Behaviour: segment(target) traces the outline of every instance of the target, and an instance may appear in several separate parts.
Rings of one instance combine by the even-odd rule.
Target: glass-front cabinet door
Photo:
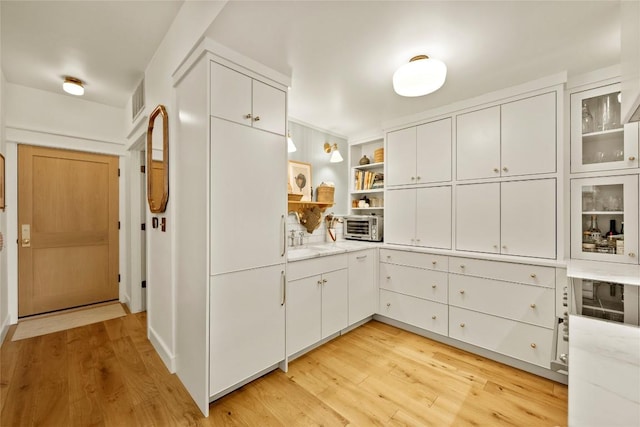
[[[571,173],[632,168],[638,168],[638,123],[632,123],[623,126],[621,122],[621,100],[620,83],[571,94]]]
[[[638,264],[638,175],[622,175],[624,176],[571,179],[571,258],[634,264]]]

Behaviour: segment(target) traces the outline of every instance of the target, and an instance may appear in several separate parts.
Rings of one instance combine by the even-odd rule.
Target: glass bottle
[[[582,133],[585,134],[590,133],[594,131],[594,125],[593,116],[590,111],[585,101],[582,107]]]
[[[621,230],[619,234],[622,235],[624,235],[624,223],[625,222],[621,221]]]
[[[600,239],[601,235],[601,231],[598,227],[597,220],[597,216],[592,214],[591,219],[591,226],[589,230],[590,234],[593,241],[596,242]]]
[[[615,228],[616,227],[615,222],[616,222],[615,219],[611,219],[610,222],[610,229],[606,234],[607,237],[611,236],[615,236],[619,234],[618,233]]]

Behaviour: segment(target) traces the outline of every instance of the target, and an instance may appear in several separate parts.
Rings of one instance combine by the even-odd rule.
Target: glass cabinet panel
[[[621,122],[621,98],[620,85],[616,84],[587,91],[571,94],[571,143],[572,157],[571,168],[572,172],[581,172],[603,170],[608,170],[638,167],[638,124],[630,124],[623,126]]]
[[[571,180],[572,206],[572,233],[571,238],[572,258],[608,261],[636,264],[638,215],[637,211],[638,197],[638,177],[634,176],[628,176],[576,179]]]

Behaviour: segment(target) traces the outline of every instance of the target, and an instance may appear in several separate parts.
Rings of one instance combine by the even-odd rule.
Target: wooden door
[[[500,106],[493,107],[458,115],[456,120],[457,136],[457,180],[500,177],[501,166],[500,157]]]
[[[19,317],[117,299],[119,295],[118,278],[118,157],[21,145],[18,150],[18,211]]]

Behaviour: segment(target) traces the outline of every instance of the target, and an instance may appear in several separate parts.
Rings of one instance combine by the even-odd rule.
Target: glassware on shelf
[[[593,116],[590,111],[588,107],[586,101],[582,107],[582,133],[585,134],[590,133],[594,131],[594,125]]]

